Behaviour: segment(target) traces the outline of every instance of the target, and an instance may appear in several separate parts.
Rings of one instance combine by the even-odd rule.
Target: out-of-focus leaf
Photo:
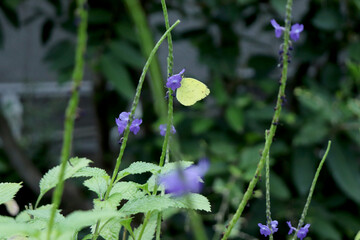
[[[243,110],[232,105],[226,109],[225,116],[227,121],[230,126],[234,131],[239,133],[239,132],[243,131],[244,127],[244,115]]]
[[[317,234],[319,239],[336,240],[342,239],[341,235],[339,232],[332,223],[322,218],[318,217],[314,217],[311,226],[311,230],[312,230]]]
[[[228,100],[228,98],[229,98],[224,86],[223,81],[218,77],[217,76],[214,80],[213,87],[211,88],[212,90],[212,95],[216,97],[215,98],[218,104],[221,105],[225,104]]]
[[[247,65],[255,70],[255,74],[257,78],[263,78],[267,76],[273,69],[274,71],[274,67],[276,67],[277,63],[276,59],[273,57],[265,55],[255,55],[250,58]]]
[[[332,31],[339,29],[341,27],[341,23],[343,22],[338,12],[332,9],[320,9],[322,10],[318,11],[312,21],[315,26],[321,30]]]
[[[111,17],[112,17],[111,13],[107,11],[102,9],[93,8],[89,10],[89,16],[88,20],[89,24],[106,24],[111,22]]]
[[[271,5],[276,11],[280,16],[284,16],[285,13],[286,3],[288,1],[284,0],[271,0],[270,3]],[[282,25],[284,24],[280,23],[278,24]]]
[[[198,118],[200,119],[195,119],[197,120],[193,122],[192,127],[192,133],[196,135],[202,134],[208,131],[214,124],[214,120],[210,118]]]
[[[0,22],[0,48],[3,48],[4,42],[4,38],[2,26],[1,21]]]
[[[360,240],[360,230],[355,237],[355,239],[353,240]],[[360,7],[359,6],[359,8],[360,8]]]
[[[19,19],[17,14],[16,11],[15,7],[10,4],[9,5],[7,1],[0,1],[0,8],[6,17],[9,22],[15,27],[19,27]]]
[[[46,44],[49,40],[54,29],[54,24],[53,20],[49,18],[43,23],[42,27],[41,38],[42,44]]]
[[[120,22],[116,24],[115,29],[116,32],[120,39],[128,40],[129,41],[135,44],[139,44],[139,42],[134,30],[133,26],[127,22],[123,21],[125,22]]]
[[[318,143],[321,143],[325,138],[328,133],[328,129],[325,122],[321,121],[311,121],[306,123],[300,128],[300,129],[299,133],[295,136],[293,143],[297,146],[306,146]]]
[[[357,62],[360,62],[360,41],[353,43],[348,45],[347,52],[350,59]]]
[[[291,195],[289,190],[286,184],[278,175],[273,172],[271,172],[270,175],[270,194],[276,198],[280,199],[281,200],[286,200],[290,199]]]
[[[112,42],[109,47],[111,52],[116,58],[122,62],[123,62],[134,68],[140,69],[144,66],[145,61],[140,51],[139,51],[132,46],[132,45],[125,41],[115,41],[117,42]]]
[[[57,71],[62,70],[66,68],[71,68],[74,64],[74,57],[75,47],[74,43],[68,40],[62,40],[53,45],[46,54],[43,60],[49,64],[51,68],[52,69]]]
[[[337,184],[344,193],[353,200],[358,203],[360,203],[360,176],[359,165],[357,162],[355,157],[347,151],[344,145],[338,142],[334,141],[330,152],[328,157],[327,164],[334,179]]]
[[[359,229],[360,224],[360,220],[356,217],[355,217],[348,212],[342,211],[344,212],[337,212],[333,213],[334,219],[335,222],[344,229],[347,234],[347,235],[349,238],[354,236]]]
[[[124,66],[120,64],[117,60],[112,57],[108,55],[106,55],[101,58],[100,64],[100,68],[102,72],[106,78],[114,87],[119,94],[125,98],[129,100],[131,100],[133,97],[135,93],[135,89],[128,72]]]
[[[310,188],[313,178],[315,174],[316,164],[316,160],[311,150],[310,149],[301,147],[302,148],[297,148],[293,150],[292,161],[292,175],[294,183],[298,191],[301,195],[303,195],[307,194]]]
[[[251,147],[244,148],[240,155],[240,161],[239,168],[245,172],[243,178],[247,181],[251,180],[255,171],[257,165],[260,158],[260,155],[263,144],[262,144]]]

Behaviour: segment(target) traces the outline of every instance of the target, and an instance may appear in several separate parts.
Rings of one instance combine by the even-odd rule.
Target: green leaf
[[[94,199],[94,209],[97,210],[104,210],[102,209],[109,210],[114,210],[116,211],[118,206],[120,205],[120,202],[123,198],[121,194],[119,193],[115,193],[117,194],[112,194],[109,198],[105,200],[99,199]]]
[[[233,130],[238,133],[242,132],[244,128],[244,115],[242,109],[236,107],[232,105],[226,109],[226,111],[225,116],[228,123]]]
[[[355,239],[353,240],[360,240],[360,230],[355,237]]]
[[[311,226],[313,230],[319,237],[318,236],[319,239],[336,240],[342,239],[342,237],[340,233],[332,223],[319,217],[314,217],[313,222],[311,225]]]
[[[0,214],[0,224],[7,223],[15,223],[15,222],[14,218],[6,216],[1,216]]]
[[[144,213],[155,210],[160,211],[164,210],[168,208],[182,208],[198,210],[211,211],[210,203],[203,195],[191,193],[182,197],[172,197],[168,195],[160,196],[145,196],[145,197],[128,201],[119,211],[127,215],[139,213]]]
[[[109,176],[106,172],[105,170],[99,168],[93,167],[86,167],[82,168],[73,175],[73,177],[104,177]]]
[[[87,226],[90,226],[94,224],[99,220],[104,221],[108,220],[112,218],[118,218],[122,217],[118,212],[114,211],[104,210],[100,210],[102,211],[76,211],[68,215],[65,219],[59,226],[63,229],[68,229],[79,230]]]
[[[22,186],[21,187],[21,183],[0,183],[0,204],[2,204],[14,198],[15,195],[19,190]]]
[[[307,148],[297,148],[293,150],[292,161],[292,175],[294,182],[295,185],[298,191],[301,195],[303,195],[307,194],[310,188],[313,179],[315,174],[316,166],[316,160],[313,155],[311,150]]]
[[[56,166],[48,171],[43,177],[40,181],[40,194],[37,202],[40,200],[45,193],[54,187],[58,184],[60,170],[60,166]],[[91,161],[91,160],[84,158],[79,158],[75,157],[77,158],[72,158],[66,163],[66,167],[65,171],[64,180],[73,177],[74,174],[81,169],[88,166]],[[71,162],[71,165],[68,163]]]
[[[194,135],[197,135],[205,133],[211,128],[214,124],[215,123],[213,119],[209,118],[197,118],[193,123],[192,125],[192,129],[191,130]]]
[[[270,190],[271,196],[273,196],[281,200],[286,200],[290,199],[291,195],[291,194],[286,184],[278,175],[273,172],[271,172],[270,175]]]
[[[140,51],[139,51],[126,41],[115,41],[111,43],[109,47],[110,47],[111,54],[117,59],[122,62],[136,69],[140,69],[144,66],[145,60]]]
[[[146,172],[150,172],[154,173],[160,170],[162,168],[157,165],[152,163],[142,162],[138,161],[140,162],[135,162],[133,163],[127,168],[119,172],[117,179],[117,181],[122,178],[131,174],[141,174]]]
[[[106,240],[117,240],[119,239],[119,235],[121,228],[121,224],[119,220],[120,219],[114,218],[107,222],[104,222],[100,222],[99,230],[100,229],[101,229],[100,236],[104,238]],[[104,225],[106,223],[105,227]]]
[[[29,214],[31,219],[38,220],[45,222],[46,223],[45,227],[47,225],[48,221],[50,218],[51,211],[53,206],[52,204],[48,204],[50,205],[45,205],[40,207],[36,209],[31,209],[25,210],[27,214]],[[65,219],[63,215],[60,214],[60,210],[57,210],[56,212],[55,219],[55,223],[58,223],[64,220]]]
[[[89,189],[90,190],[94,192],[98,195],[98,198],[103,199],[104,194],[105,195],[109,181],[109,176],[102,176],[98,177],[93,177],[83,182],[84,186],[88,187]]]
[[[359,166],[354,155],[350,155],[349,151],[346,151],[347,147],[339,143],[334,141],[332,145],[332,148],[330,152],[327,160],[329,169],[335,181],[342,191],[349,197],[356,202],[360,204],[360,174],[358,170]]]
[[[157,219],[158,212],[153,212],[149,219],[147,224],[144,230],[141,240],[152,240],[154,237],[156,227]],[[136,230],[135,228],[134,234],[136,238],[137,240],[143,226],[143,224],[141,224]]]
[[[334,31],[341,28],[341,25],[342,21],[341,17],[337,11],[332,9],[319,9],[321,10],[317,12],[315,16],[312,20],[312,23],[318,28],[322,30],[333,31]]]
[[[21,235],[26,236],[35,236],[39,234],[41,232],[40,231],[35,224],[15,223],[16,222],[12,223],[4,223],[0,224],[0,237],[2,237],[8,239],[12,239],[10,238],[16,235],[17,236]]]
[[[117,182],[117,183],[113,185],[113,187],[110,192],[110,196],[117,193],[121,194],[123,200],[124,199],[131,200],[131,199],[138,198],[145,196],[145,194],[143,191],[139,190],[139,187],[140,185],[134,182]]]
[[[113,57],[109,55],[105,55],[101,58],[100,63],[100,69],[102,73],[103,73],[105,77],[114,87],[117,92],[122,96],[128,100],[132,100],[133,97],[135,93],[135,88],[133,84],[130,76],[126,68]]]
[[[74,64],[74,57],[75,47],[74,43],[68,40],[62,40],[51,46],[51,47],[47,52],[43,60],[47,63],[49,64],[51,69],[57,71],[62,70],[68,68],[72,68]]]
[[[315,144],[323,142],[329,131],[327,127],[325,122],[321,121],[318,121],[312,120],[304,124],[294,139],[294,145],[297,146],[306,146]]]

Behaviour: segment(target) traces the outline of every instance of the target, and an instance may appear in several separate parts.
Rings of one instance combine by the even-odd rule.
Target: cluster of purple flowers
[[[170,172],[159,177],[158,183],[163,185],[165,188],[165,192],[173,194],[175,196],[181,196],[189,192],[198,193],[202,190],[203,184],[202,178],[208,170],[209,166],[209,161],[204,158],[199,161],[198,165],[194,165],[189,167],[185,169],[176,169]]]
[[[300,36],[300,34],[304,29],[304,28],[303,24],[299,24],[297,23],[293,25],[292,26],[290,32],[290,38],[294,41],[295,41],[299,40]],[[277,38],[281,37],[282,33],[285,29],[285,28],[281,26],[273,19],[271,21],[272,26],[275,28],[275,35]]]
[[[166,132],[167,124],[162,124],[159,126],[160,134],[161,136],[165,136]],[[170,131],[173,135],[174,134],[176,133],[176,130],[174,126],[172,124]]]
[[[122,112],[121,114],[120,112],[119,118],[115,118],[115,121],[118,127],[118,131],[120,135],[125,131],[127,124],[129,121],[130,112]],[[142,119],[134,119],[131,123],[130,127],[130,131],[134,133],[135,135],[139,132],[141,123],[142,123]]]
[[[184,69],[177,74],[175,74],[171,76],[167,79],[166,87],[169,88],[170,88],[174,91],[179,88],[180,88],[181,84],[181,81],[183,77],[183,73],[185,72],[185,69]]]
[[[260,233],[266,237],[273,233],[277,232],[278,231],[277,224],[278,226],[278,221],[274,220],[275,221],[271,221],[271,231],[270,228],[266,225],[264,225],[260,223],[258,223],[258,225],[260,229]],[[306,224],[304,227],[300,228],[298,232],[297,233],[297,237],[301,240],[305,238],[309,230],[310,224]],[[287,221],[287,223],[290,229],[288,233],[289,235],[292,234],[293,231],[296,231],[296,228],[292,227],[291,222],[289,221]]]

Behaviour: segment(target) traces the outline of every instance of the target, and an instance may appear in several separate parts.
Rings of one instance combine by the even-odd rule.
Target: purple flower
[[[167,80],[166,86],[167,88],[171,88],[174,91],[181,86],[181,81],[183,76],[182,75],[185,71],[185,69],[184,69],[177,74],[170,76]]]
[[[119,118],[115,118],[115,121],[118,127],[118,129],[119,135],[123,134],[124,130],[125,131],[127,124],[130,119],[129,116],[130,116],[130,112],[122,112],[119,116]],[[142,119],[134,119],[131,124],[130,127],[130,131],[134,133],[135,135],[139,132],[140,128],[140,124],[142,123]]]
[[[310,226],[310,224],[306,224],[304,227],[300,228],[297,234],[297,237],[301,240],[306,237],[307,234],[309,230],[308,230]]]
[[[268,226],[264,225],[260,223],[258,223],[258,225],[260,228],[260,233],[266,237],[271,234],[271,231]]]
[[[299,40],[300,36],[300,34],[303,30],[304,28],[303,24],[299,24],[298,23],[294,24],[291,28],[290,35],[291,39],[295,41]]]
[[[159,126],[160,134],[161,136],[165,136],[166,132],[167,124],[162,124]],[[176,130],[174,126],[172,124],[170,132],[174,134],[176,133]]]
[[[125,122],[129,121],[130,112],[123,112],[119,115],[119,119],[122,121],[126,121]]]
[[[134,133],[135,135],[139,132],[140,128],[140,124],[142,123],[142,119],[134,119],[132,122],[130,127],[130,131]]]
[[[272,221],[271,222],[271,231],[270,228],[266,225],[264,225],[260,223],[258,223],[258,225],[260,228],[260,233],[266,237],[267,236],[278,231],[277,224],[278,226],[278,221],[276,220]]]
[[[290,33],[290,38],[294,41],[295,41],[299,40],[300,36],[300,34],[303,30],[304,28],[303,24],[299,24],[297,23],[293,25],[292,25]],[[277,38],[281,37],[283,31],[285,31],[285,28],[281,26],[273,19],[270,21],[272,25],[275,29],[275,35]]]
[[[309,230],[308,230],[310,226],[310,224],[306,224],[304,227],[300,228],[298,232],[297,233],[297,237],[301,240],[306,237],[307,234]],[[291,222],[289,221],[287,221],[287,223],[290,229],[288,233],[288,234],[292,234],[293,231],[296,231],[296,228],[292,227]]]
[[[272,19],[271,22],[272,25],[275,29],[275,35],[278,39],[282,34],[282,31],[286,30],[285,29],[285,28],[280,26],[275,20],[276,19]]]
[[[118,129],[119,135],[123,134],[123,133],[125,130],[127,125],[127,121],[121,121],[120,118],[115,118],[116,123],[118,127]]]
[[[164,185],[166,193],[171,193],[176,196],[180,196],[185,194],[191,192],[197,193],[201,191],[203,184],[201,179],[207,171],[209,167],[209,162],[206,158],[199,161],[198,165],[194,165],[189,167],[184,170],[180,169],[176,169],[170,172],[159,177],[159,184]]]

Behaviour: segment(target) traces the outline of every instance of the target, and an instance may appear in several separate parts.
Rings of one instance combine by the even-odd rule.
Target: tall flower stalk
[[[275,110],[271,124],[259,162],[253,178],[252,178],[242,200],[239,205],[236,212],[230,221],[224,232],[222,239],[223,240],[227,239],[235,225],[241,216],[244,209],[251,197],[254,189],[257,183],[259,177],[265,164],[266,159],[268,156],[276,131],[277,127],[280,117],[282,105],[286,99],[285,94],[286,83],[287,79],[288,65],[288,56],[287,54],[289,50],[289,38],[290,32],[291,22],[292,0],[288,0],[286,7],[286,14],[284,35],[283,52],[283,56],[281,65],[282,67],[282,72],[280,82],[280,84]]]
[[[79,89],[83,78],[84,70],[84,57],[86,49],[87,35],[87,22],[88,14],[86,8],[86,0],[77,0],[77,13],[80,20],[77,32],[77,43],[75,59],[75,66],[73,71],[72,80],[72,94],[67,106],[64,127],[64,131],[62,148],[61,155],[61,163],[58,181],[58,184],[55,189],[53,194],[52,203],[53,204],[50,215],[48,226],[47,239],[50,240],[56,212],[59,207],[64,187],[64,178],[66,166],[67,161],[69,160],[72,143],[74,123],[76,117],[76,113],[79,101]]]

